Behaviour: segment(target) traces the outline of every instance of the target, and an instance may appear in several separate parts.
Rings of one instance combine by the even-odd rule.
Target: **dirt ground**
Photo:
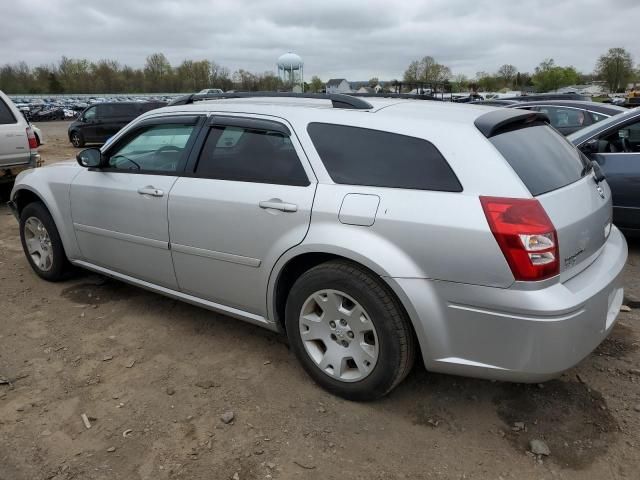
[[[81,274],[64,283],[47,283],[32,273],[22,253],[16,222],[4,204],[0,210],[0,480],[69,479],[387,479],[639,479],[640,463],[640,242],[633,243],[626,273],[626,303],[634,309],[622,313],[612,336],[581,364],[558,379],[541,385],[520,385],[430,374],[419,363],[405,382],[387,398],[373,403],[350,403],[321,391],[304,373],[282,339],[262,329],[92,274]],[[66,123],[41,124],[48,144],[41,149],[46,163],[75,155],[66,138]],[[527,451],[531,439],[545,440],[551,451],[550,457],[537,458]],[[222,413],[232,411],[235,419],[227,425],[221,421]],[[87,416],[92,427],[87,430],[80,415]]]

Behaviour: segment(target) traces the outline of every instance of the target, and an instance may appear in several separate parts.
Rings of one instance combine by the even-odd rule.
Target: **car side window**
[[[320,123],[310,123],[307,129],[315,148],[333,181],[339,184],[362,185],[384,187],[454,192],[462,192],[462,187],[447,161],[433,144],[423,139],[382,131],[350,126]]]
[[[201,152],[194,174],[199,177],[233,181],[301,186],[306,186],[310,183],[289,136],[281,132],[234,126],[212,126]]]
[[[640,120],[633,123],[620,126],[613,131],[599,138],[598,147],[598,151],[601,153],[635,153],[640,152]]]
[[[13,124],[17,123],[17,122],[8,106],[0,97],[0,124]]]
[[[589,112],[592,118],[593,123],[596,123],[606,119],[609,118],[608,116],[600,113],[594,112],[590,111],[592,112]]]
[[[569,127],[575,127],[580,128],[588,123],[586,120],[586,116],[584,111],[579,109],[544,106],[539,107],[539,111],[546,114],[549,118],[552,126],[556,128]]]
[[[95,119],[96,115],[96,108],[98,107],[92,107],[88,109],[87,109],[83,115],[84,120],[91,120]]]
[[[123,144],[116,147],[114,151],[109,153],[108,167],[115,170],[121,170],[135,172],[149,172],[168,173],[177,172],[186,146],[194,130],[194,125],[179,125],[163,124],[144,128]]]

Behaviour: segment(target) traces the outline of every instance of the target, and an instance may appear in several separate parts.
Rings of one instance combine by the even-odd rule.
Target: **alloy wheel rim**
[[[53,267],[53,253],[51,241],[48,231],[41,221],[35,217],[29,217],[25,222],[24,231],[25,244],[26,244],[28,253],[34,264],[42,271],[47,272]]]
[[[330,377],[343,382],[354,382],[362,380],[370,375],[377,363],[379,355],[379,344],[376,329],[367,312],[357,301],[343,292],[331,289],[324,289],[316,292],[309,296],[304,303],[299,316],[299,331],[306,352],[317,367]]]
[[[72,137],[72,142],[74,146],[79,146],[80,142],[79,136],[76,134],[75,133]]]

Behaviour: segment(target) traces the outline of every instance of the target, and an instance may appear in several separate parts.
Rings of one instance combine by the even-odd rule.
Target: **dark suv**
[[[87,143],[105,143],[108,139],[114,135],[123,127],[140,115],[151,110],[165,106],[167,105],[162,102],[126,102],[108,103],[106,102],[93,105],[85,109],[75,121],[70,124],[68,131],[69,140],[76,147],[82,147]]]

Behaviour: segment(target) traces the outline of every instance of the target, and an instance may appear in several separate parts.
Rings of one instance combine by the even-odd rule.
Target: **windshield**
[[[626,110],[626,111],[608,118],[579,130],[567,136],[567,139],[575,145],[578,145],[591,137],[598,132],[606,130],[611,125],[613,125],[625,119],[640,113],[640,107],[635,108]]]

